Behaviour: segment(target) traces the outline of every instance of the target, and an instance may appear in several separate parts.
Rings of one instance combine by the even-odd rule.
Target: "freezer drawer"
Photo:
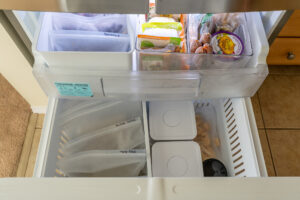
[[[266,58],[268,51],[268,44],[259,13],[245,13],[251,43],[248,47],[252,49],[252,54],[245,56],[231,56],[224,58],[220,56],[213,55],[181,54],[148,54],[144,52],[135,50],[135,33],[129,33],[131,41],[131,52],[89,52],[55,51],[41,50],[47,47],[47,35],[51,22],[51,13],[46,13],[43,20],[40,32],[36,38],[36,42],[33,47],[35,54],[35,60],[34,73],[41,86],[48,95],[52,97],[73,98],[87,98],[111,97],[123,99],[140,100],[185,99],[210,98],[241,97],[252,96],[258,89],[268,74],[268,69],[266,63]],[[168,58],[163,68],[145,68],[144,56]],[[180,62],[170,63],[167,61],[186,60],[190,61],[196,58],[205,61],[201,64],[193,67],[187,70],[177,66]],[[83,94],[76,92],[78,88],[76,84],[85,85],[91,91]],[[70,90],[62,91],[64,85],[73,85]],[[129,16],[131,22],[134,23],[135,16]]]
[[[204,101],[204,105],[212,105],[216,111],[216,117],[217,127],[221,144],[221,150],[218,154],[219,158],[225,165],[228,170],[229,176],[246,177],[255,177],[266,176],[266,171],[257,131],[251,106],[251,102],[246,99],[219,99]],[[68,138],[62,130],[64,129],[63,122],[71,116],[76,117],[72,115],[77,112],[81,112],[90,106],[98,105],[98,110],[94,111],[92,116],[96,116],[97,121],[86,117],[86,122],[80,125],[79,122],[73,121],[73,132],[79,129],[86,131],[101,127],[104,122],[99,118],[105,113],[100,113],[99,105],[103,102],[95,101],[92,103],[80,100],[68,100],[51,98],[45,120],[36,164],[35,173],[35,177],[61,177],[66,175],[57,167],[57,161],[64,157],[62,150],[61,152],[62,147]],[[149,136],[148,115],[147,102],[135,102],[142,107],[135,111],[131,108],[119,110],[119,113],[127,113],[126,118],[139,116],[142,120],[145,134],[145,160],[146,158],[145,173],[141,176],[150,178],[153,177],[152,171],[151,154],[151,147],[153,143]],[[106,115],[108,119],[114,120],[114,110]],[[128,115],[128,109],[132,110],[132,114]],[[122,119],[115,119],[117,121]]]

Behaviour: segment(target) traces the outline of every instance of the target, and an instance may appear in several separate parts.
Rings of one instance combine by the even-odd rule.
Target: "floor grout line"
[[[269,150],[270,151],[270,155],[272,162],[273,168],[275,175],[276,177],[277,175],[277,174],[274,161],[273,158],[273,156],[270,144],[269,139],[267,132],[266,126],[265,125],[265,121],[263,116],[262,107],[260,101],[259,95],[259,91],[257,91],[257,95],[259,107],[261,114],[262,119],[264,127],[264,133],[266,136],[267,141]]]
[[[259,89],[257,92],[257,96],[259,108],[262,120],[263,124],[263,128],[266,129],[265,121],[263,115],[262,108],[259,96]]]

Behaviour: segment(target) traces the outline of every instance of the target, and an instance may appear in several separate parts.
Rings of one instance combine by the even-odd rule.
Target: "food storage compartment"
[[[203,160],[203,168],[204,176],[259,177],[260,173],[255,150],[245,103],[244,99],[227,99],[203,100],[198,100],[194,101],[195,116],[196,120],[197,136],[192,139],[179,141],[170,139],[166,141],[150,139],[152,167],[153,176],[163,176],[162,172],[166,173],[167,169],[153,169],[155,167],[163,167],[168,168],[167,177],[172,176],[180,177],[189,176],[189,170],[193,169],[195,175],[194,164],[201,168]],[[194,149],[200,149],[195,147],[195,143],[199,143],[201,154],[198,156],[201,160],[201,165],[197,164],[196,159],[192,157],[197,154]],[[167,121],[178,119],[178,116],[169,116],[169,119],[164,119],[168,116],[163,115],[162,120]],[[151,126],[150,122],[149,131],[151,137],[151,130],[156,130],[156,127]],[[181,127],[185,125],[179,122],[175,124]],[[171,151],[165,148],[168,146],[174,149]],[[186,138],[188,138],[189,133],[181,132],[187,135]],[[160,148],[159,154],[156,153],[159,146]],[[168,166],[173,163],[178,166]],[[213,167],[219,166],[219,171]],[[216,171],[212,174],[211,168]],[[150,107],[152,102],[146,104]],[[148,116],[148,120],[151,120],[151,116]],[[191,149],[188,151],[187,145]],[[162,166],[165,161],[166,166]],[[191,168],[187,167],[191,163]],[[159,158],[163,159],[160,162]],[[174,102],[170,102],[172,105]]]
[[[36,35],[33,45],[33,50],[36,61],[40,59],[47,65],[52,68],[56,67],[65,69],[68,68],[107,70],[125,70],[127,71],[132,69],[132,54],[134,50],[134,41],[136,15],[109,14],[69,13],[48,13],[43,13],[43,17],[41,18],[40,29]]]
[[[46,149],[45,159],[42,171],[42,176],[49,177],[124,177],[147,176],[151,174],[149,164],[149,146],[147,126],[144,121],[145,111],[145,106],[140,102],[131,102],[111,100],[96,101],[86,100],[67,100],[61,99],[56,102],[52,127]]]
[[[247,68],[257,67],[260,63],[266,65],[266,58],[268,51],[268,44],[262,23],[261,18],[259,13],[240,13],[238,14],[228,14],[232,18],[236,17],[237,22],[231,26],[234,26],[232,30],[224,25],[220,24],[221,29],[218,32],[218,27],[212,31],[210,44],[212,47],[207,54],[203,53],[195,53],[191,46],[192,40],[197,39],[201,41],[200,34],[198,35],[194,32],[201,32],[197,26],[205,21],[206,15],[202,14],[189,14],[185,23],[186,35],[186,43],[187,49],[182,52],[168,52],[173,50],[168,46],[164,49],[159,49],[155,46],[154,50],[148,49],[141,49],[141,44],[137,42],[137,56],[138,70],[143,71],[168,71],[172,70],[177,71],[183,71],[194,70],[200,72],[204,70],[227,69],[225,70],[244,69],[247,74]],[[217,47],[214,48],[214,44],[220,43],[220,40],[214,39],[219,37],[222,32],[231,38],[234,44],[232,45],[234,49],[229,48],[233,52],[232,55],[220,54]],[[143,27],[142,19],[146,17],[139,17],[138,27]],[[221,23],[225,20],[230,22],[231,19],[225,15],[224,19],[220,19]],[[163,44],[156,42],[150,45],[161,45]],[[226,31],[221,31],[230,29],[233,33]],[[175,44],[175,42],[170,41],[170,44]],[[137,27],[137,34],[140,31]],[[226,44],[225,38],[229,37],[223,37]],[[217,23],[213,21],[212,23]]]

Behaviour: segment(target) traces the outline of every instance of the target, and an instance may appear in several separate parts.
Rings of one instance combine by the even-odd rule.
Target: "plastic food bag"
[[[53,13],[52,18],[53,29],[56,30],[69,30],[92,31],[109,32],[116,33],[122,33],[126,34],[127,32],[127,24],[126,15],[116,14],[92,14],[84,13],[86,14],[80,13],[82,14],[64,13]]]
[[[146,161],[146,155],[145,150],[116,151],[106,151],[96,150],[94,151],[87,151],[78,153],[58,160],[57,165],[60,170],[67,176],[74,177],[129,177],[138,176],[143,169],[145,165]]]
[[[150,51],[161,52],[175,52],[186,53],[186,29],[187,15],[181,14],[175,14],[161,15],[155,13],[155,3],[150,3],[149,13],[146,16],[142,15],[139,17],[139,21],[137,49]]]
[[[83,151],[94,150],[128,150],[133,149],[140,145],[144,143],[144,135],[142,123],[140,118],[136,118],[136,119],[123,122],[117,124],[91,133],[86,134],[81,137],[76,138],[70,141],[63,147],[62,151],[64,155],[68,155],[79,152]]]
[[[195,104],[196,122],[197,126],[197,137],[193,140],[196,142],[200,145],[201,149],[202,159],[205,160],[211,158],[215,158],[219,156],[221,151],[220,146],[221,145],[217,128],[217,117],[216,112],[214,106],[209,102],[203,101],[202,101],[195,102]]]
[[[144,35],[138,35],[138,41],[137,39],[138,46],[142,49],[153,49],[157,48],[157,51],[166,52],[171,52],[180,51],[180,47],[182,40],[181,38],[175,37],[163,37]]]
[[[115,124],[120,122],[139,117],[142,115],[142,109],[141,102],[128,101],[111,101],[113,102],[104,103],[100,105],[92,106],[86,109],[80,110],[80,112],[76,112],[71,115],[67,117],[61,125],[62,127],[61,131],[67,140],[71,140],[77,137],[79,137],[87,133],[95,131]]]
[[[215,24],[216,28],[215,32],[223,31],[234,32],[237,27],[241,25],[241,14],[239,13],[222,13],[220,14],[214,14],[213,17],[213,21]]]
[[[49,34],[50,46],[53,51],[92,51],[115,52],[126,52],[130,50],[130,39],[128,34],[101,32],[77,31],[69,31],[62,30],[60,31],[51,31]]]

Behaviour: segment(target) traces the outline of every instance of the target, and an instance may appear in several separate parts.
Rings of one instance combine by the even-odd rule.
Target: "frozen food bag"
[[[64,157],[57,162],[57,166],[66,176],[73,177],[130,177],[139,176],[144,167],[146,163],[146,155],[145,150],[115,151],[107,151],[95,150],[93,151],[87,151],[74,154],[70,156]]]
[[[128,150],[133,149],[142,144],[145,143],[144,139],[144,135],[142,123],[140,117],[135,119],[126,121],[118,123],[112,126],[89,133],[85,134],[82,136],[69,141],[62,149],[63,155],[70,155],[78,152],[92,150]]]
[[[121,122],[139,117],[142,115],[142,107],[141,102],[129,101],[114,101],[112,102],[104,103],[100,105],[92,106],[87,109],[81,110],[77,112],[72,115],[68,116],[61,125],[61,133],[67,140],[71,140],[75,138],[83,135],[115,124]]]
[[[169,52],[167,51],[174,52],[175,52],[177,47],[177,51],[180,50],[182,39],[177,37],[162,37],[146,35],[138,35],[138,41],[137,39],[138,45],[141,49],[164,49],[166,50],[162,52]]]
[[[50,46],[53,51],[87,51],[110,52],[126,52],[130,50],[130,39],[128,34],[113,33],[105,32],[101,32],[79,31],[69,31],[62,30],[58,31],[51,31],[49,34]]]
[[[122,33],[126,34],[128,32],[127,27],[127,22],[126,15],[116,14],[91,14],[87,13],[83,14],[83,13],[79,14],[67,13],[53,13],[52,15],[52,19],[53,29],[56,30],[69,30],[92,31],[109,32],[116,33]]]

